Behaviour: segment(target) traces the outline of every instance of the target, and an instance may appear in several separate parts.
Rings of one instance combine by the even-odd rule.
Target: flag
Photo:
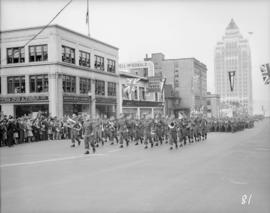
[[[270,64],[268,63],[269,64],[265,64],[261,65],[260,69],[262,74],[263,80],[265,84],[269,84],[270,82]]]
[[[161,93],[163,91],[166,80],[166,78],[163,78],[160,83],[160,87]]]
[[[180,120],[184,118],[184,117],[180,111],[178,114],[178,117]]]
[[[129,94],[135,91],[135,87],[137,84],[137,82],[141,79],[137,78],[133,78],[135,79],[127,79],[127,82],[125,86],[127,87],[124,88],[124,92],[128,92]]]
[[[229,76],[230,88],[232,92],[234,89],[235,75],[235,71],[229,71],[228,74]]]

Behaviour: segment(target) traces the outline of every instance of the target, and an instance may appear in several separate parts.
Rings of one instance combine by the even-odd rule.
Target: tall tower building
[[[251,58],[250,49],[249,44],[247,39],[243,38],[240,32],[238,27],[232,18],[230,22],[226,29],[225,34],[220,42],[217,43],[215,50],[214,68],[215,72],[215,87],[216,93],[220,95],[220,100],[224,107],[226,104],[227,106],[237,108],[238,111],[245,112],[252,115],[252,91]],[[231,90],[229,76],[229,72],[235,72],[234,77],[231,82],[232,84],[234,80],[233,90]]]

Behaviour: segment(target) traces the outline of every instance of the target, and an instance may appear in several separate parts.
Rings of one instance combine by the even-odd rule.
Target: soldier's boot
[[[158,143],[156,141],[155,146],[158,146]]]
[[[123,148],[123,144],[122,145],[121,143],[120,148]]]
[[[75,144],[73,144],[70,146],[71,148],[75,147]]]
[[[144,148],[145,149],[149,148],[148,147],[147,144]]]
[[[89,150],[88,150],[83,154],[90,154]]]
[[[170,150],[173,150],[173,147],[171,145]]]

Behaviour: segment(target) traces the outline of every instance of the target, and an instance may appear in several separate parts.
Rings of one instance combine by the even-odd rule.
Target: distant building
[[[128,63],[119,64],[119,68],[120,80],[119,82],[120,86],[120,113],[127,115],[131,115],[135,117],[140,118],[145,115],[149,115],[153,117],[157,114],[164,114],[164,97],[163,92],[154,92],[148,93],[148,85],[149,77],[154,76],[154,64],[150,61],[144,61],[140,62]],[[128,89],[130,87],[134,87],[134,90],[130,93]]]
[[[164,89],[165,99],[165,114],[169,116],[174,115],[176,118],[178,115],[179,110],[181,110],[181,104],[180,106],[181,100],[181,98],[180,98],[178,93],[176,92],[171,84],[166,84]]]
[[[220,96],[217,94],[212,94],[209,92],[207,92],[207,97],[206,95],[207,103],[207,116],[210,117],[218,117],[216,118],[220,117]]]
[[[33,40],[25,46],[26,43],[44,27],[36,27],[3,31],[1,33],[1,92],[0,97],[1,109],[4,114],[19,116],[33,112],[41,111],[52,115],[61,117],[66,114],[69,115],[75,113],[90,113],[92,116],[97,115],[117,116],[119,113],[119,103],[118,48],[57,25],[49,26]]]
[[[153,61],[155,68],[155,74],[164,76],[166,79],[166,84],[171,84],[176,93],[178,93],[181,99],[181,106],[177,111],[182,111],[188,113],[191,111],[199,111],[204,108],[206,108],[207,79],[207,69],[206,65],[194,58],[167,59],[166,60],[164,54],[160,53],[153,53],[149,59],[147,55],[144,61]]]
[[[221,101],[223,105],[231,105],[231,107],[237,105],[242,111],[247,113],[252,114],[253,110],[252,103],[252,86],[251,63],[251,55],[248,40],[241,35],[238,27],[232,19],[228,26],[226,28],[225,34],[222,39],[222,41],[218,42],[215,49],[215,65],[214,69],[215,73],[215,87],[216,93],[220,95]],[[234,72],[235,70],[234,85],[233,91],[231,91],[230,85],[229,76],[228,72]]]

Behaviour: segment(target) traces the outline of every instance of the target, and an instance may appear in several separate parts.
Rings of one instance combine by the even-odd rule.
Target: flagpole
[[[88,37],[90,37],[90,29],[89,16],[89,0],[87,0],[87,15],[86,20],[88,28]]]

